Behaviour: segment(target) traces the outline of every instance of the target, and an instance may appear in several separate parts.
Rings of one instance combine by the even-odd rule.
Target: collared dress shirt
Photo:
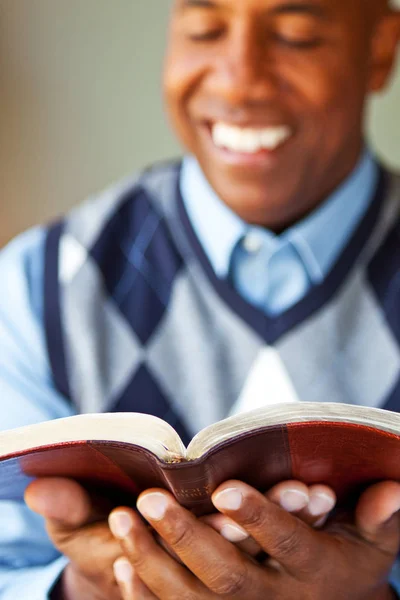
[[[199,239],[217,275],[222,278],[230,278],[237,291],[250,302],[270,315],[277,315],[289,308],[304,297],[311,286],[321,283],[334,264],[336,259],[356,228],[368,208],[377,184],[378,168],[370,153],[366,149],[356,168],[343,184],[311,214],[278,236],[265,228],[249,225],[233,212],[220,200],[207,181],[195,159],[191,157],[185,158],[181,178],[181,192],[189,217]]]

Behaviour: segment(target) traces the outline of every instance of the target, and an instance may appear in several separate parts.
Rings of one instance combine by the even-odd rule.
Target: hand
[[[29,486],[25,494],[26,503],[34,511],[42,515],[46,520],[46,528],[52,541],[59,551],[70,559],[70,563],[65,569],[60,586],[60,600],[121,600],[121,594],[113,573],[113,563],[121,554],[120,545],[111,534],[107,521],[109,513],[113,506],[110,502],[103,498],[88,494],[79,484],[71,480],[54,478],[36,480]]]
[[[115,563],[115,571],[124,600],[168,600],[183,599],[216,600],[220,598],[254,600],[262,598],[281,600],[388,600],[394,597],[386,581],[399,548],[400,530],[397,512],[400,508],[400,484],[390,482],[374,485],[363,494],[356,509],[353,522],[338,521],[328,525],[324,531],[316,531],[298,518],[290,514],[244,483],[234,481],[223,484],[212,496],[215,507],[249,533],[259,545],[274,560],[275,568],[265,564],[258,564],[220,536],[214,530],[177,504],[170,494],[162,490],[147,491],[139,497],[138,508],[141,513],[181,560],[183,564],[179,564],[157,544],[137,514],[129,509],[119,509],[110,514],[110,526],[116,538],[120,539],[124,556]]]
[[[324,485],[313,485],[308,487],[303,483],[296,481],[288,481],[277,484],[265,494],[268,499],[299,518],[306,523],[314,527],[319,528],[323,526],[336,503],[336,496],[330,488]],[[228,540],[234,543],[244,552],[253,557],[259,555],[263,548],[241,527],[226,515],[218,512],[201,518],[201,520],[209,525]]]
[[[37,480],[28,487],[25,496],[28,506],[46,519],[46,526],[50,537],[59,551],[71,560],[61,580],[61,598],[79,600],[121,600],[121,595],[114,578],[113,564],[121,554],[120,544],[111,534],[107,520],[112,505],[104,499],[89,494],[76,482],[65,479],[56,478]],[[333,506],[335,499],[329,489],[322,486],[314,486],[309,489],[303,484],[296,482],[285,482],[268,491],[268,497],[274,502],[279,503],[288,510],[294,511],[308,522],[318,520],[322,514]],[[228,517],[221,514],[214,514],[204,518],[213,528],[238,544],[241,549],[254,556],[261,550],[258,544],[253,540]]]

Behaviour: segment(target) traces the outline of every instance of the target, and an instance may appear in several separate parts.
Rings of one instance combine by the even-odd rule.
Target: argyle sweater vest
[[[48,352],[55,386],[80,412],[129,411],[151,413],[168,421],[187,442],[196,431],[228,415],[257,372],[257,388],[267,403],[280,401],[279,388],[274,387],[274,368],[284,374],[296,401],[342,402],[400,410],[400,177],[381,171],[379,184],[369,209],[323,283],[313,287],[301,301],[278,317],[270,317],[244,300],[228,282],[217,278],[187,216],[179,190],[180,163],[157,166],[73,210],[66,218],[48,228],[45,251],[45,326]]]

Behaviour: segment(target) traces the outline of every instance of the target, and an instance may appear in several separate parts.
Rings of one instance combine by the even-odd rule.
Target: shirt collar
[[[191,223],[217,275],[221,278],[228,276],[232,252],[237,243],[247,231],[249,226],[235,213],[222,202],[212,188],[205,177],[196,159],[190,156],[184,159],[180,179],[180,191]]]
[[[313,283],[320,283],[330,270],[370,204],[378,179],[378,166],[369,151],[365,149],[357,166],[346,180],[312,213],[278,236],[267,229],[247,224],[221,201],[206,179],[196,159],[191,156],[184,158],[180,181],[180,190],[189,217],[196,233],[217,275],[221,278],[227,278],[233,251],[239,240],[250,233],[257,233],[269,247],[272,254],[277,247],[289,242],[294,245]]]

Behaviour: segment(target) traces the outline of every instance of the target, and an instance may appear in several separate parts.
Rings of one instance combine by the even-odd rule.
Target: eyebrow
[[[295,2],[288,2],[275,6],[267,11],[275,15],[290,14],[305,14],[323,17],[327,17],[327,9],[320,5],[312,2],[305,3]],[[194,7],[201,8],[218,8],[218,4],[212,0],[182,0],[181,7],[184,8]]]
[[[313,15],[319,17],[327,17],[328,13],[328,10],[320,4],[315,3],[311,2],[305,3],[288,2],[275,6],[271,11],[271,13],[276,15],[289,14],[302,14]]]
[[[182,7],[186,8],[187,7],[209,8],[216,8],[216,3],[211,0],[183,0],[182,3]]]

